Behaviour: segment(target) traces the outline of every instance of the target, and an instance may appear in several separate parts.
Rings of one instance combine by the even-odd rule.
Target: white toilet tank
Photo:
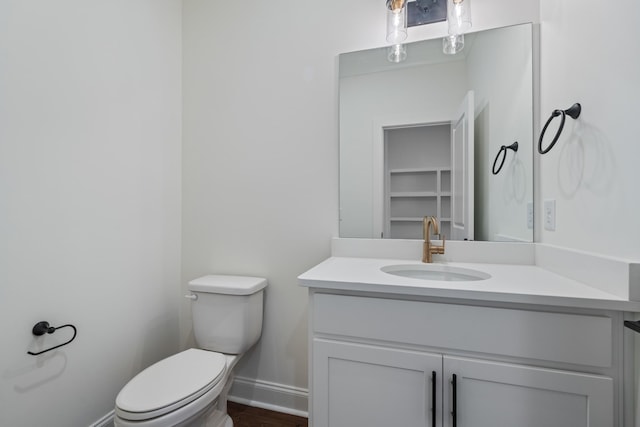
[[[218,275],[207,275],[189,282],[188,288],[195,297],[192,301],[192,316],[195,339],[199,348],[227,354],[242,354],[257,342],[261,335],[263,316],[263,297],[264,289],[267,285],[267,280],[263,278],[242,276]]]

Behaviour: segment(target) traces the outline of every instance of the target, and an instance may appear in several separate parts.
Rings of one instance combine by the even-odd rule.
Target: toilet
[[[232,370],[242,355],[257,342],[261,335],[263,314],[263,293],[268,281],[263,278],[240,276],[208,275],[189,282],[188,287],[190,294],[185,297],[192,299],[192,317],[195,340],[198,347],[189,349],[162,360],[142,371],[126,384],[116,398],[114,427],[232,427],[233,423],[227,412],[227,395],[233,381]]]

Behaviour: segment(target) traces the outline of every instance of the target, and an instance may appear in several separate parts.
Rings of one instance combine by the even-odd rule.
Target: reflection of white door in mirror
[[[458,108],[455,116],[451,122],[451,151],[452,207],[451,240],[474,240],[474,131],[474,91],[469,91]]]

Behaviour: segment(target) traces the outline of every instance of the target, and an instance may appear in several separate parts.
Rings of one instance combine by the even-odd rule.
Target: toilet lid
[[[185,405],[201,396],[217,384],[224,376],[226,365],[226,359],[223,354],[199,349],[190,349],[160,361],[146,369],[137,375],[121,390],[116,399],[116,405],[119,415],[126,419],[137,420],[160,416]]]
[[[188,283],[188,290],[195,292],[211,293],[233,295],[250,295],[258,292],[267,286],[267,279],[258,277],[221,275],[208,275],[193,280]]]

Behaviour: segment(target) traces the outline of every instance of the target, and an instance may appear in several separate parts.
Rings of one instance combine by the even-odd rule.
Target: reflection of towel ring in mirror
[[[502,168],[506,159],[506,154],[508,149],[514,150],[514,153],[518,151],[518,143],[517,141],[509,146],[502,145],[494,161],[492,171],[494,175],[498,174]],[[496,165],[502,153],[502,159],[496,171]]]
[[[565,110],[554,110],[544,126],[540,135],[538,143],[538,152],[541,154],[545,154],[551,150],[556,143],[559,137],[562,132],[564,126],[566,115],[569,115],[571,118],[576,119],[580,116],[581,110],[581,105],[578,103],[574,103],[569,109]],[[542,142],[547,128],[552,120],[557,116],[561,116],[561,120],[560,125],[552,141],[546,149],[542,150]]]

